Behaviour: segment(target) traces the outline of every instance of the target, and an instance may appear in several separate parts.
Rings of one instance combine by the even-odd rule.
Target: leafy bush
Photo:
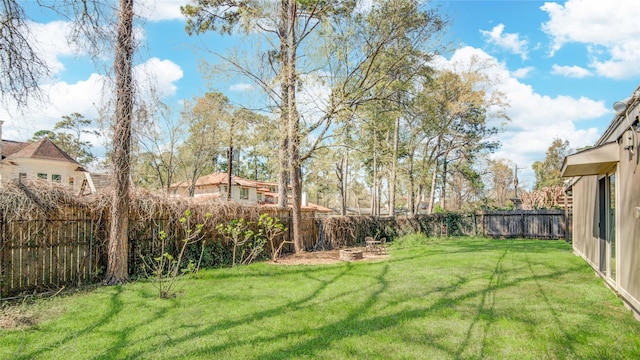
[[[195,273],[200,268],[205,242],[202,234],[203,224],[197,224],[194,231],[190,223],[191,212],[187,209],[184,216],[179,221],[186,236],[180,242],[181,246],[176,258],[167,249],[167,245],[169,238],[166,232],[160,231],[159,235],[161,247],[159,256],[148,255],[148,256],[141,255],[144,273],[151,279],[155,287],[158,289],[160,298],[169,298],[175,295],[172,290],[176,280],[179,275]],[[200,258],[197,262],[192,259],[188,259],[187,264],[183,266],[183,259],[185,252],[189,245],[192,245],[201,241],[202,250],[200,254]]]
[[[278,246],[277,241],[287,230],[283,223],[277,218],[273,218],[267,214],[261,214],[258,222],[259,230],[259,236],[263,236],[269,243],[271,254],[271,258],[275,263],[280,256],[283,246],[288,243],[292,245],[293,241],[286,241],[282,238]]]

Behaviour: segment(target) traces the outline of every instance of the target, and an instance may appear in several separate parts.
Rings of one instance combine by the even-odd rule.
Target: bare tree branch
[[[29,99],[41,99],[40,81],[49,74],[46,62],[40,56],[32,44],[33,40],[29,28],[24,10],[16,0],[2,0],[2,10],[0,22],[0,95],[3,103],[10,99],[15,101],[19,107],[25,106]]]

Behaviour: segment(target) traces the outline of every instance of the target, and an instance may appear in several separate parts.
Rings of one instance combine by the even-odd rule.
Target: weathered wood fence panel
[[[3,221],[2,228],[0,271],[0,294],[7,294],[36,288],[43,289],[51,285],[58,287],[63,285],[89,281],[97,268],[99,255],[94,232],[96,222],[84,212],[76,209],[74,212],[66,214],[68,219],[49,219],[45,221],[29,220],[14,220],[7,222]]]
[[[498,212],[485,212],[477,214],[482,220],[482,235],[489,237],[502,237],[506,238],[513,237],[545,239],[563,239],[567,238],[570,224],[567,220],[564,211],[560,210],[534,210],[530,211]]]

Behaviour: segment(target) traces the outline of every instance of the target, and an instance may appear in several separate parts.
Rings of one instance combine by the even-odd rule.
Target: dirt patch
[[[340,260],[340,250],[344,250],[345,248],[321,251],[305,252],[301,254],[288,254],[283,256],[276,262],[271,261],[270,263],[278,265],[305,265],[326,264],[330,264],[342,262],[355,262],[379,260],[386,259],[390,255],[382,254],[377,254],[366,252],[364,247],[351,247],[352,250],[362,250],[363,258],[355,260]]]
[[[20,329],[30,327],[37,325],[37,322],[35,318],[19,311],[5,310],[0,310],[0,329]]]

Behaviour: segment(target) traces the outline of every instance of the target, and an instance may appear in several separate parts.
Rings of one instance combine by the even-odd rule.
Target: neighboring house
[[[640,184],[638,128],[638,116],[640,112],[640,87],[630,99],[614,104],[616,115],[605,132],[593,147],[573,154],[565,158],[562,173],[564,177],[570,177],[565,186],[567,192],[571,192],[573,196],[573,248],[576,253],[587,261],[612,289],[616,291],[636,313],[640,313]]]
[[[196,180],[194,190],[194,197],[202,197],[226,200],[228,195],[228,177],[226,173],[217,172],[200,177]],[[258,203],[257,189],[258,187],[257,182],[244,179],[236,176],[232,176],[231,196],[231,200],[240,203]],[[170,185],[170,193],[175,195],[186,196],[189,194],[189,188],[191,184],[188,182],[178,182]]]
[[[35,142],[22,142],[3,139],[0,142],[0,184],[18,179],[23,180],[30,180],[37,179],[65,185],[70,187],[80,195],[93,194],[110,185],[110,176],[105,174],[90,173],[67,153],[45,137]],[[2,121],[0,121],[0,140],[2,135]]]
[[[85,178],[86,170],[76,161],[65,152],[45,137],[32,143],[7,140],[1,139],[0,144],[0,183],[11,181],[17,179],[23,180],[30,179],[38,179],[67,185],[77,189]],[[2,133],[1,129],[2,125],[2,121],[0,121],[0,139]]]
[[[232,176],[231,197],[231,201],[247,204],[274,205],[277,203],[277,184],[266,182],[246,179],[236,176]],[[226,200],[228,196],[228,178],[227,173],[216,172],[211,174],[200,177],[196,181],[194,189],[194,197],[205,199]],[[180,182],[170,185],[170,193],[179,196],[187,196],[189,193],[190,182]],[[334,210],[307,202],[303,198],[303,208],[314,211],[317,213],[329,213]]]

